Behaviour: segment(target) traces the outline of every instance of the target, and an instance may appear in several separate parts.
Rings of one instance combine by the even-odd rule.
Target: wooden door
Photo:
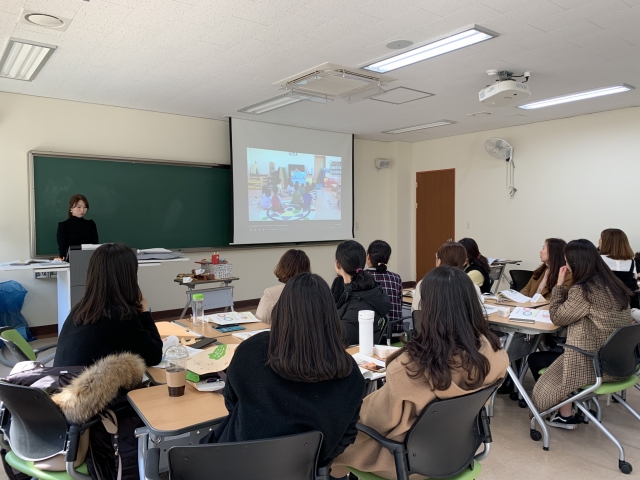
[[[421,280],[427,272],[435,268],[435,254],[441,245],[450,239],[454,241],[455,231],[455,169],[421,172],[416,173],[416,249],[416,269],[417,281]]]

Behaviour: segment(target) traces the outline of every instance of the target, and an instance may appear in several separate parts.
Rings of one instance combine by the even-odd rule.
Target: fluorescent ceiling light
[[[298,102],[303,100],[301,98],[297,98],[292,96],[288,93],[251,105],[238,110],[240,112],[256,114],[260,114]]]
[[[289,92],[249,106],[238,110],[238,112],[256,114],[260,114],[295,103],[305,100],[312,101],[318,103],[327,103],[333,100],[326,96],[316,95],[294,91],[289,91]]]
[[[625,92],[635,88],[634,87],[626,84],[622,84],[620,85],[611,86],[560,96],[551,98],[519,106],[519,108],[528,110],[546,107],[575,101],[588,99],[612,94]]]
[[[26,81],[30,81],[34,79],[57,47],[55,46],[11,38],[8,43],[0,62],[0,77]]]
[[[442,120],[425,124],[404,127],[396,129],[380,132],[387,134],[394,134],[407,133],[424,129],[432,128],[442,126],[454,124],[456,123],[455,121],[445,120]]]
[[[362,68],[380,73],[384,73],[456,50],[493,38],[498,37],[497,33],[474,26],[472,28],[445,38],[391,57]]]

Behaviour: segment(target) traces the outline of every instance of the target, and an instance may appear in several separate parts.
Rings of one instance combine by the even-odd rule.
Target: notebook
[[[552,322],[550,319],[550,312],[547,310],[541,310],[537,309],[520,307],[516,307],[511,313],[509,317],[510,320],[515,322],[530,323],[536,323],[536,322],[552,324]]]

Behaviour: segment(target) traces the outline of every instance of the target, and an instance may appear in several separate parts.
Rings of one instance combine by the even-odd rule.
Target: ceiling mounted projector
[[[529,87],[526,83],[529,79],[530,73],[526,71],[523,75],[515,76],[512,72],[492,70],[488,70],[487,74],[492,75],[496,75],[500,78],[494,83],[486,87],[479,92],[479,101],[484,105],[491,107],[506,107],[520,103],[528,98],[531,93]],[[525,77],[524,82],[518,82],[512,77]]]

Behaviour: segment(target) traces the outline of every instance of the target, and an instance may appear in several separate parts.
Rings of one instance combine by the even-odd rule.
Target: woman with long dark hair
[[[489,276],[490,266],[486,257],[482,255],[476,242],[470,238],[464,238],[457,242],[464,246],[467,251],[467,264],[465,271],[470,277],[474,284],[478,286],[483,294],[486,293],[490,293],[491,281]]]
[[[540,253],[540,259],[543,263],[534,271],[532,277],[525,287],[519,292],[526,296],[532,297],[536,294],[540,294],[546,299],[550,299],[552,289],[557,283],[558,274],[561,267],[565,265],[564,249],[567,243],[564,240],[557,238],[547,238]],[[572,281],[572,277],[569,271],[565,276],[564,287],[568,289]]]
[[[418,316],[420,324],[419,333],[399,350],[387,359],[386,385],[365,398],[361,411],[360,422],[374,429],[390,440],[402,442],[412,426],[427,405],[438,398],[451,398],[467,394],[494,383],[504,377],[509,361],[506,352],[500,348],[499,339],[490,331],[488,322],[471,280],[460,268],[441,265],[428,273],[422,281],[422,307]],[[347,449],[334,463],[336,475],[344,474],[339,466],[346,465],[386,478],[396,478],[393,454],[365,434],[358,434],[355,444]]]
[[[364,392],[364,380],[355,361],[345,350],[342,341],[342,327],[328,285],[319,275],[304,272],[288,280],[272,312],[270,332],[260,333],[240,343],[228,369],[224,397],[229,414],[216,430],[201,443],[245,441],[270,438],[318,430],[324,435],[318,461],[321,467],[343,452],[356,439],[356,425]]]
[[[270,323],[271,311],[278,300],[288,280],[301,273],[306,273],[311,271],[309,258],[304,251],[295,249],[290,249],[283,254],[275,268],[274,273],[280,284],[266,289],[258,305],[255,316],[262,321],[266,323]]]
[[[157,365],[162,360],[162,342],[146,301],[138,285],[138,263],[136,255],[131,248],[122,243],[109,243],[101,246],[93,252],[88,267],[85,294],[76,307],[72,309],[61,330],[53,366],[90,366],[98,360],[112,354],[128,352],[140,355],[148,366]]]
[[[592,352],[597,352],[613,332],[617,329],[631,324],[632,320],[629,307],[630,292],[605,264],[594,244],[584,239],[570,241],[565,248],[566,265],[560,269],[557,282],[552,291],[550,310],[550,318],[555,325],[567,327],[567,344]],[[596,378],[591,359],[573,350],[567,349],[542,375],[534,387],[532,399],[538,411],[544,411],[566,399],[571,392],[586,385],[594,384]],[[568,404],[552,414],[547,424],[554,427],[574,429],[578,426],[572,412],[572,405]],[[567,293],[564,287],[565,277],[570,271],[573,276],[573,282]],[[620,380],[604,374],[604,381],[608,382]]]
[[[332,289],[339,316],[342,320],[345,334],[345,344],[350,345],[359,344],[359,332],[358,313],[362,310],[374,310],[374,343],[379,342],[381,335],[382,317],[387,317],[391,308],[389,297],[368,271],[364,270],[366,262],[366,252],[363,246],[354,240],[348,240],[339,244],[336,250],[335,265],[336,272],[340,278],[333,282]]]

